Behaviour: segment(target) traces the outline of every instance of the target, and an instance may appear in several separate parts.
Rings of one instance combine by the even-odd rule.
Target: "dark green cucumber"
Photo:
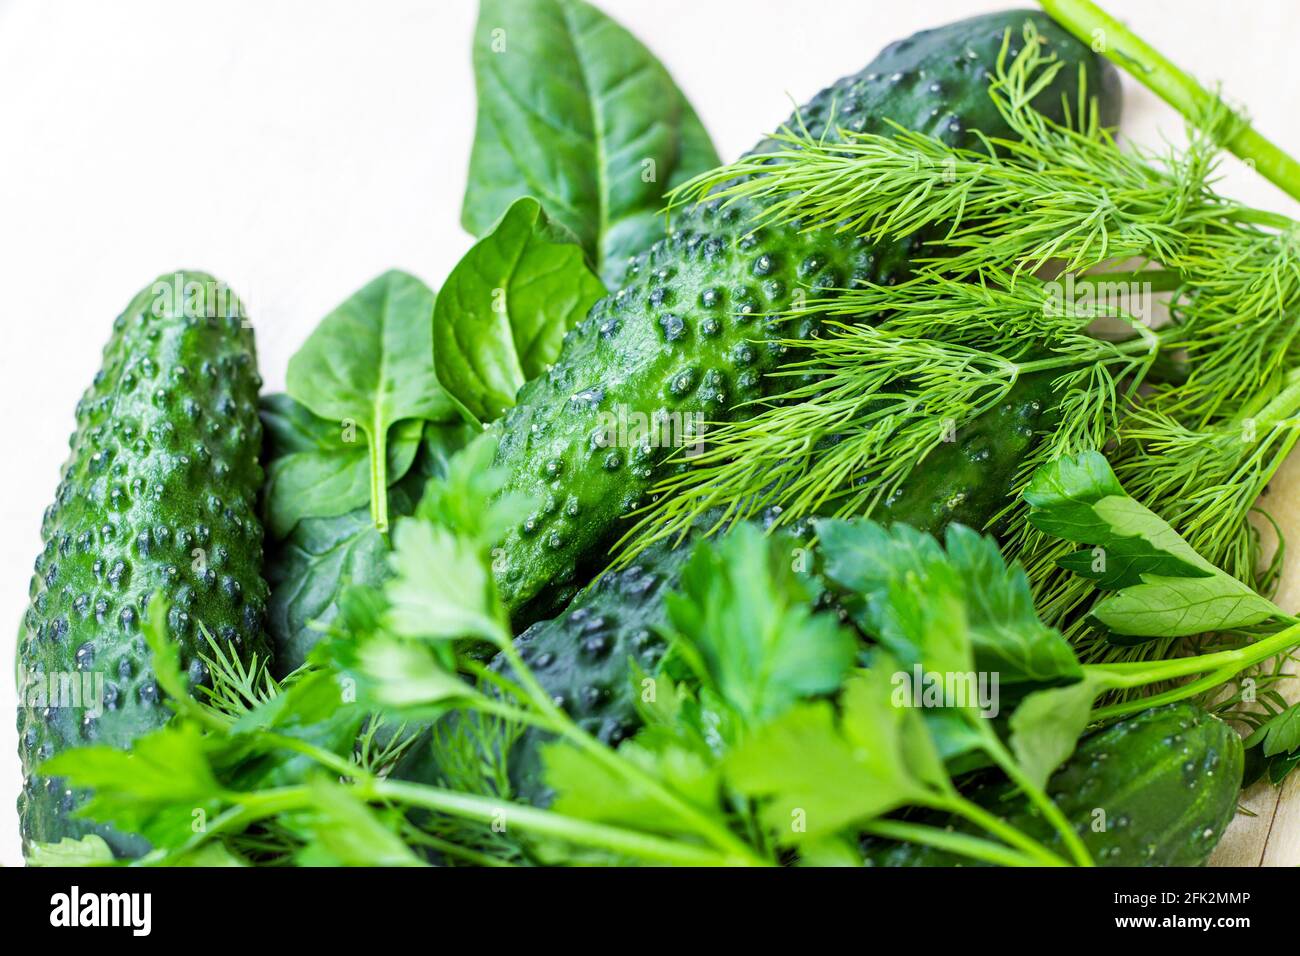
[[[783,348],[770,339],[808,336],[815,321],[775,322],[770,316],[790,308],[799,289],[820,297],[863,282],[890,283],[906,275],[914,239],[873,246],[850,234],[800,229],[795,225],[750,230],[747,225],[759,207],[748,201],[725,208],[709,202],[677,214],[669,235],[629,263],[625,287],[604,299],[568,335],[552,370],[521,387],[516,404],[498,424],[501,436],[497,459],[509,476],[507,490],[523,492],[536,502],[536,510],[507,535],[498,568],[498,585],[517,623],[525,623],[553,610],[555,596],[602,562],[626,524],[620,521],[662,474],[669,449],[647,440],[611,448],[607,437],[613,421],[663,412],[715,421],[734,419],[738,405],[768,394],[774,385],[766,376],[779,362]],[[1033,20],[1043,41],[1066,65],[1034,103],[1046,114],[1061,118],[1063,99],[1076,103],[1081,65],[1090,91],[1098,95],[1104,122],[1114,122],[1119,110],[1118,82],[1113,69],[1041,14],[1015,12],[980,17],[921,33],[887,47],[866,69],[827,88],[798,112],[812,136],[833,135],[829,121],[852,129],[889,133],[888,120],[959,143],[972,143],[975,128],[993,136],[1010,134],[985,91],[1008,30],[1017,50],[1025,21]]]
[[[1099,866],[1199,866],[1205,863],[1234,814],[1242,781],[1244,757],[1241,739],[1228,725],[1189,701],[1147,710],[1085,737],[1072,757],[1049,781],[1047,791],[1073,825]],[[1056,851],[1065,853],[1060,834],[1006,783],[981,785],[966,795]],[[931,866],[970,865],[970,861],[933,848],[872,839],[863,844],[867,863],[884,866]],[[937,820],[963,832],[979,832],[966,822]]]
[[[122,857],[145,851],[143,839],[69,816],[85,796],[36,771],[40,761],[71,747],[94,744],[123,747],[169,718],[151,671],[140,623],[152,593],[160,590],[170,602],[169,625],[192,683],[208,677],[196,651],[207,648],[197,624],[243,656],[267,653],[263,633],[268,588],[261,578],[263,536],[255,505],[262,474],[258,461],[261,428],[257,412],[258,375],[252,334],[233,295],[212,277],[192,272],[163,277],[139,293],[116,320],[98,374],[77,407],[77,426],[55,499],[42,520],[43,549],[37,560],[19,645],[19,665],[24,697],[17,722],[25,782],[18,802],[24,846],[97,833]]]
[[[667,645],[663,633],[666,617],[664,595],[672,589],[691,548],[659,544],[646,549],[630,567],[606,574],[581,592],[559,616],[535,623],[514,641],[519,652],[542,686],[582,728],[613,747],[638,729],[632,664],[653,675]],[[548,736],[530,728],[513,743],[507,764],[515,799],[541,806],[549,804],[552,794],[542,781],[540,747]],[[398,779],[436,782],[438,771],[426,734],[414,744],[392,773]],[[489,665],[498,673],[511,674],[504,657],[498,654]],[[443,719],[461,719],[455,713]]]
[[[871,515],[875,520],[887,523],[902,522],[939,537],[951,522],[982,530],[1005,508],[1017,478],[1040,435],[1058,417],[1051,387],[1055,373],[1047,372],[1026,377],[1015,384],[1002,403],[955,432],[953,441],[939,444]]]

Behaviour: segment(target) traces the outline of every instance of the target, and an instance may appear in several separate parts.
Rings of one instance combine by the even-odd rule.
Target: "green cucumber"
[[[509,475],[507,490],[526,493],[537,509],[507,534],[498,564],[497,583],[516,623],[523,624],[554,611],[554,595],[600,566],[626,525],[621,521],[663,474],[670,443],[646,437],[610,444],[610,430],[620,420],[637,423],[636,415],[674,414],[680,440],[688,422],[734,420],[739,405],[766,395],[783,350],[771,338],[806,337],[814,330],[813,318],[790,324],[769,319],[792,306],[799,291],[820,296],[862,282],[890,283],[906,275],[915,237],[876,246],[848,234],[786,227],[747,228],[758,207],[749,201],[724,208],[711,201],[677,214],[670,234],[628,264],[625,287],[600,301],[567,336],[555,366],[520,389],[515,406],[496,424],[502,433],[496,461]],[[860,73],[841,80],[810,101],[791,121],[805,124],[813,136],[832,135],[831,122],[853,129],[889,133],[888,120],[968,145],[976,128],[990,135],[1010,135],[985,90],[1008,31],[1015,51],[1026,20],[1033,20],[1042,39],[1066,65],[1034,103],[1046,114],[1061,118],[1063,101],[1077,102],[1079,75],[1099,98],[1103,122],[1114,122],[1118,112],[1118,82],[1113,69],[1041,14],[1013,12],[975,18],[919,34],[889,46]]]
[[[871,517],[883,523],[903,522],[940,538],[949,523],[958,523],[982,531],[1005,507],[1016,481],[1040,435],[1058,416],[1051,389],[1054,373],[1042,372],[1023,378],[1014,385],[1003,402],[957,431],[952,442],[941,443],[915,467],[904,483],[883,500]]]
[[[1234,814],[1243,774],[1244,757],[1241,739],[1229,726],[1190,701],[1149,709],[1087,736],[1067,763],[1051,777],[1046,790],[1078,833],[1099,866],[1199,866],[1205,863]],[[978,786],[966,796],[1053,849],[1065,853],[1060,835],[1010,784],[996,783]],[[866,863],[883,866],[931,866],[972,865],[970,861],[931,847],[870,839],[863,842]],[[960,821],[926,820],[972,834],[978,831],[971,825]]]
[[[608,573],[581,592],[559,616],[535,623],[515,639],[516,648],[541,685],[583,729],[613,747],[639,728],[634,692],[632,663],[648,674],[654,674],[667,645],[662,631],[667,619],[664,595],[673,587],[690,551],[689,546],[674,548],[662,543],[647,549],[629,567]],[[543,782],[540,747],[550,736],[528,728],[512,743],[507,764],[514,799],[540,806],[548,805],[553,795]],[[418,739],[393,771],[394,778],[428,782],[439,779],[427,732]],[[509,676],[511,672],[503,655],[497,654],[490,663],[491,669]],[[443,720],[463,719],[454,712]]]
[[[86,796],[38,773],[38,764],[64,749],[93,743],[121,747],[165,722],[171,714],[160,700],[140,624],[151,595],[160,590],[170,603],[169,626],[193,685],[208,679],[197,652],[207,649],[198,624],[243,657],[267,654],[263,632],[268,590],[261,576],[263,531],[255,507],[262,476],[257,395],[260,386],[252,333],[233,294],[209,275],[192,272],[164,276],[138,294],[114,323],[98,374],[77,407],[77,426],[55,499],[42,520],[44,547],[37,559],[19,645],[19,668],[24,690],[17,725],[25,781],[18,802],[24,847],[94,834],[102,836],[119,856],[135,856],[148,848],[142,838],[71,816]]]

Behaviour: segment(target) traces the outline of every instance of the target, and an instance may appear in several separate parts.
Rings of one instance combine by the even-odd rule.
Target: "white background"
[[[139,288],[174,268],[206,269],[229,282],[251,308],[267,388],[281,389],[287,360],[322,315],[369,279],[390,267],[404,268],[437,286],[471,242],[457,223],[475,112],[469,49],[477,5],[471,0],[224,0],[218,3],[169,0],[0,0],[0,387],[4,448],[0,493],[0,651],[8,656],[23,609],[43,510],[52,499],[79,397],[96,370],[112,319]],[[989,0],[596,0],[660,56],[702,116],[724,160],[734,158],[823,85],[861,68],[885,43],[925,27],[1008,6]],[[1300,67],[1294,53],[1300,10],[1297,0],[1109,0],[1105,5],[1178,63],[1248,105],[1261,131],[1300,153],[1300,115],[1294,107]],[[19,784],[14,725],[15,692],[7,676],[0,690],[0,863],[21,863],[13,803]],[[1145,143],[1182,129],[1169,110],[1129,82],[1124,130]],[[1296,216],[1300,206],[1235,164],[1227,170],[1226,192]]]

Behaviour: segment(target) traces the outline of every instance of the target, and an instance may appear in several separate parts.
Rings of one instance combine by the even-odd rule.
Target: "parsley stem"
[[[1109,689],[1129,689],[1173,679],[1229,669],[1234,673],[1300,645],[1300,623],[1295,623],[1279,632],[1240,648],[1156,662],[1142,661],[1121,663],[1084,665],[1085,671],[1098,675],[1102,683]]]
[[[984,839],[927,825],[893,820],[878,820],[861,825],[862,832],[889,839],[930,846],[996,865],[1023,867],[1042,865],[1041,861],[1023,853]]]
[[[504,818],[506,823],[540,835],[566,840],[582,845],[599,847],[640,859],[681,865],[714,866],[749,865],[756,862],[751,856],[739,857],[719,853],[704,847],[626,829],[565,816],[554,812],[434,787],[391,780],[375,780],[357,788],[358,797],[369,800],[382,799],[491,824]]]
[[[633,782],[649,794],[682,822],[687,824],[721,850],[740,858],[747,858],[757,865],[764,862],[754,854],[752,849],[727,828],[678,797],[652,776],[633,764],[577,726],[540,685],[520,656],[512,641],[506,640],[499,644],[516,677],[534,698],[534,705],[551,724],[551,730],[569,741],[619,777]]]
[[[1177,110],[1191,123],[1199,123],[1216,108],[1225,108],[1220,97],[1208,90],[1113,17],[1090,0],[1040,0],[1041,6],[1059,23],[1083,42],[1115,63]],[[1234,112],[1238,121],[1223,145],[1231,152],[1254,166],[1259,173],[1293,197],[1300,200],[1300,163],[1253,128],[1247,120]]]
[[[991,729],[984,727],[982,735],[984,739],[984,749],[1013,782],[1019,787],[1029,801],[1037,807],[1060,834],[1073,859],[1080,866],[1094,866],[1090,853],[1068,820],[1056,805],[1039,786],[1026,775],[1014,758]]]
[[[1234,667],[1227,667],[1208,674],[1196,680],[1161,693],[1145,697],[1140,697],[1110,706],[1094,709],[1089,718],[1090,722],[1106,720],[1185,699],[1214,688],[1226,682],[1239,671]]]
[[[1067,862],[1038,842],[1000,818],[959,794],[953,794],[950,806],[951,810],[983,828],[1012,846],[1020,849],[1037,860],[1041,865],[1056,866],[1067,866]]]

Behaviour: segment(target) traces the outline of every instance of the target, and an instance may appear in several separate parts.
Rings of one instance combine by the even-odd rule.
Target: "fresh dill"
[[[660,482],[624,540],[623,562],[657,539],[681,536],[712,508],[743,518],[775,505],[786,519],[806,513],[869,514],[923,464],[948,430],[957,432],[1000,402],[1025,375],[1050,373],[1056,413],[991,526],[1006,529],[1010,554],[1025,563],[1046,617],[1078,638],[1091,589],[1056,566],[1063,546],[1025,526],[1018,492],[1039,465],[1088,448],[1108,448],[1134,497],[1166,517],[1207,557],[1247,583],[1261,583],[1259,534],[1249,520],[1256,499],[1295,443],[1300,394],[1293,372],[1300,324],[1288,318],[1300,305],[1300,231],[1287,217],[1246,207],[1213,190],[1221,146],[1241,121],[1217,101],[1190,126],[1187,147],[1160,152],[1116,143],[1084,95],[1063,124],[1048,119],[1030,105],[1063,66],[1046,54],[1029,24],[1022,51],[1009,58],[1006,43],[988,91],[1013,137],[979,137],[977,148],[957,147],[899,126],[888,136],[837,129],[819,138],[790,127],[776,134],[777,148],[694,178],[671,194],[671,203],[751,201],[751,226],[798,223],[801,229],[848,231],[879,242],[910,235],[925,239],[911,279],[894,285],[867,285],[808,300],[786,316],[816,317],[822,324],[812,339],[785,342],[790,359],[773,374],[796,381],[743,422],[710,426],[708,447]],[[1168,319],[1156,321],[1150,297],[1169,292]],[[1128,654],[1098,646],[1096,656],[1107,659]]]

